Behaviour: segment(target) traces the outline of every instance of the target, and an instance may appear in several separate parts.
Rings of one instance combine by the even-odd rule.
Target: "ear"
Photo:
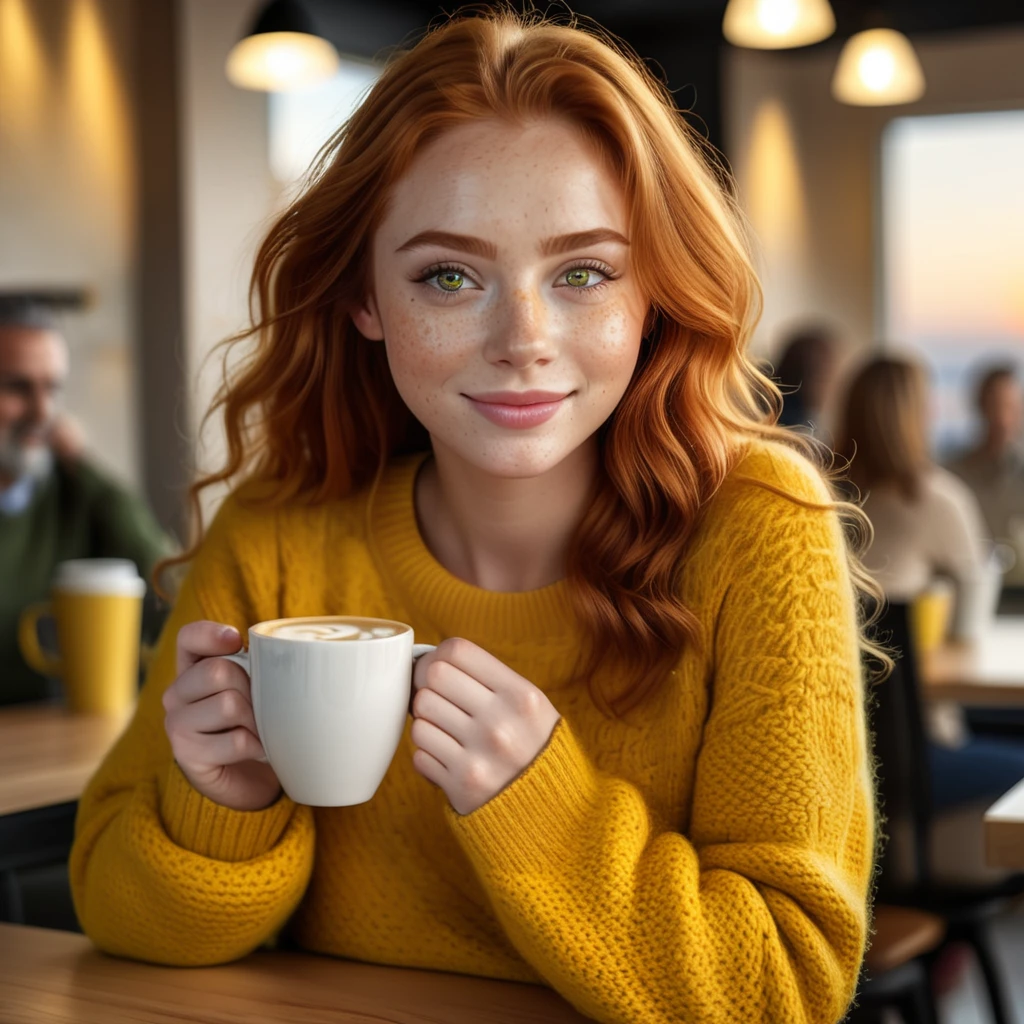
[[[375,299],[372,294],[367,296],[364,302],[352,308],[351,313],[352,320],[361,334],[369,340],[381,341],[384,337],[384,330]]]

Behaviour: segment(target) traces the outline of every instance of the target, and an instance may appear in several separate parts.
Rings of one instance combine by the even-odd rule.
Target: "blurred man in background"
[[[979,501],[991,536],[1010,545],[1016,553],[1016,563],[1007,571],[1004,581],[1007,586],[1024,587],[1024,446],[1021,435],[1024,424],[1024,396],[1015,366],[1002,364],[988,368],[981,376],[976,389],[976,404],[983,423],[983,432],[978,444],[949,463],[948,467],[970,487]]]
[[[49,697],[51,686],[23,662],[17,642],[17,624],[26,605],[47,598],[55,565],[70,558],[115,557],[131,559],[147,579],[156,561],[176,548],[172,540],[164,534],[144,503],[86,459],[81,431],[59,408],[69,366],[67,345],[45,307],[21,297],[0,296],[0,705]],[[143,610],[143,640],[154,640],[164,615],[150,591]]]

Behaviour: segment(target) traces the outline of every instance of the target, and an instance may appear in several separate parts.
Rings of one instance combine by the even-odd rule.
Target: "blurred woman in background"
[[[893,601],[912,601],[940,575],[953,581],[956,593],[953,635],[966,638],[987,570],[986,529],[977,501],[963,481],[931,460],[928,443],[928,388],[923,368],[907,359],[879,356],[862,367],[850,384],[837,438],[837,452],[850,461],[849,478],[864,498],[863,507],[874,527],[874,539],[864,562]]]
[[[955,598],[950,630],[954,639],[972,640],[991,609],[990,545],[976,498],[960,479],[931,460],[928,442],[929,389],[923,367],[906,358],[876,357],[861,368],[849,386],[838,429],[837,453],[850,461],[849,480],[859,491],[875,534],[863,560],[891,601],[911,603],[942,576],[953,583]],[[933,865],[936,874],[982,873],[980,822],[974,803],[988,805],[1024,777],[1024,743],[973,738],[957,704],[934,702],[927,707],[934,811],[961,810],[977,826],[962,838],[971,845],[969,852],[936,841],[936,851],[952,866]]]

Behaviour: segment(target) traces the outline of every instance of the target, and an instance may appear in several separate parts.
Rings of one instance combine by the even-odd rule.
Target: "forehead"
[[[60,334],[54,331],[36,328],[9,326],[0,326],[0,373],[36,376],[61,375],[65,372],[67,364],[66,344]]]
[[[509,233],[547,236],[606,226],[628,235],[626,200],[622,189],[602,151],[570,123],[553,119],[518,126],[499,121],[479,121],[453,128],[424,148],[394,188],[381,234],[406,238],[424,229],[435,228],[488,236],[499,244]]]

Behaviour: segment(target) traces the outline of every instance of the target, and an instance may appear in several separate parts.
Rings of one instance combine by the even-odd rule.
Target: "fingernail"
[[[226,626],[221,629],[220,634],[222,638],[240,641],[240,635],[237,629],[231,626]]]

